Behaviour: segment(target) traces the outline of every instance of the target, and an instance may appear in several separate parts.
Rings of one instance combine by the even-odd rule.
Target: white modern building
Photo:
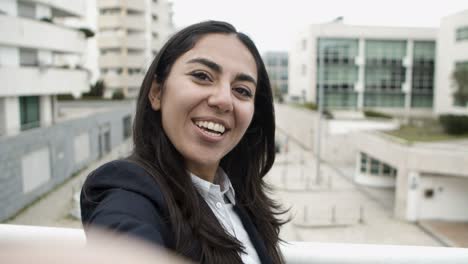
[[[20,131],[36,127],[48,126],[54,123],[57,116],[56,94],[72,94],[78,97],[83,92],[89,90],[88,79],[88,73],[82,68],[82,56],[86,49],[86,41],[85,34],[77,29],[68,27],[65,22],[67,18],[82,18],[85,14],[85,0],[68,1],[64,0],[1,0],[0,5],[0,78],[3,84],[0,88],[0,136],[17,135]]]
[[[265,64],[266,69],[268,73],[271,85],[274,92],[283,95],[288,94],[288,52],[275,52],[271,51],[267,52],[263,55],[263,60]]]
[[[410,144],[381,133],[367,133],[355,138],[355,144],[359,153],[356,163],[355,181],[363,185],[381,188],[394,188],[394,212],[396,217],[410,221],[431,220],[468,221],[468,212],[465,208],[468,201],[468,140],[462,140],[450,142],[416,143]]]
[[[437,36],[437,30],[432,28],[375,27],[367,26],[353,26],[345,24],[341,20],[330,23],[311,25],[296,39],[290,52],[289,63],[289,98],[294,100],[318,103],[319,87],[322,86],[324,90],[324,104],[327,108],[342,109],[360,109],[376,108],[393,112],[430,112],[433,104],[434,87],[435,43]]]
[[[453,93],[458,89],[454,83],[453,74],[457,69],[464,69],[468,72],[468,9],[464,11],[442,18],[438,35],[437,44],[436,91],[434,111],[438,114],[444,114],[448,113],[459,114],[468,114],[468,102],[458,102],[454,100]]]
[[[98,16],[98,38],[100,78],[103,79],[106,87],[104,97],[109,98],[116,92],[121,92],[127,97],[136,97],[143,79],[145,71],[154,57],[168,38],[172,33],[174,28],[172,21],[172,3],[165,0],[134,0],[130,1],[110,0],[97,0]]]
[[[464,222],[468,221],[468,212],[465,208],[468,201],[468,140],[453,140],[449,141],[424,143],[420,142],[410,142],[381,133],[365,133],[355,138],[354,143],[358,153],[356,160],[354,179],[359,184],[381,188],[389,188],[394,190],[394,212],[397,217],[411,221],[432,220],[459,221]],[[468,104],[455,101],[453,94],[458,88],[454,84],[452,75],[455,70],[463,69],[468,72],[468,10],[442,18],[441,24],[437,37],[435,82],[433,111],[437,114],[468,114]]]

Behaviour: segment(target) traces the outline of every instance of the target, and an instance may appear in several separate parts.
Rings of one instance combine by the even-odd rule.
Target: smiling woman
[[[193,260],[204,263],[283,263],[278,246],[279,227],[284,223],[277,218],[282,212],[279,206],[266,195],[268,188],[263,178],[271,168],[275,157],[274,140],[275,130],[274,111],[270,84],[263,62],[253,42],[229,24],[215,21],[209,21],[190,26],[176,33],[164,46],[149,68],[140,90],[134,124],[134,149],[132,155],[125,159],[106,164],[91,173],[84,185],[81,196],[82,221],[88,233],[97,226],[138,237],[167,248]]]

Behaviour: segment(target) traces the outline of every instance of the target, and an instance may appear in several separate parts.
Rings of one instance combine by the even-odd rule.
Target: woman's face
[[[254,112],[254,101],[257,83],[257,70],[255,61],[250,52],[235,35],[221,34],[209,34],[202,37],[194,47],[176,60],[161,90],[154,82],[149,96],[153,109],[161,111],[163,129],[177,150],[183,155],[188,170],[200,177],[212,181],[220,160],[238,144],[251,122]]]

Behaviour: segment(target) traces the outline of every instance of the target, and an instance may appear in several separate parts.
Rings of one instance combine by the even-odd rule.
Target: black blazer
[[[89,226],[98,226],[110,230],[136,237],[169,249],[175,249],[174,235],[167,221],[169,215],[167,205],[158,185],[154,179],[140,166],[129,161],[117,160],[106,164],[93,171],[88,177],[81,192],[81,213],[83,225],[86,232]],[[246,210],[245,211],[237,202],[233,209],[239,216],[253,244],[262,263],[273,263],[266,250],[265,244]],[[193,247],[188,256],[195,261],[199,261],[201,257],[198,242],[193,238],[186,238],[194,241]]]

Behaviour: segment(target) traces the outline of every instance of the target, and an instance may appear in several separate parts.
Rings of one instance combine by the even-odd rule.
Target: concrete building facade
[[[312,25],[300,34],[291,50],[289,60],[289,95],[291,99],[317,103],[319,86],[324,87],[324,104],[327,108],[340,109],[358,109],[376,108],[394,112],[420,112],[425,113],[431,111],[434,92],[435,41],[437,36],[437,30],[432,28],[408,28],[386,27],[354,26],[346,25],[340,21],[324,24]]]
[[[104,82],[106,87],[104,97],[109,98],[116,92],[121,92],[127,97],[136,97],[143,79],[145,71],[164,43],[172,33],[174,29],[172,21],[172,4],[166,0],[134,0],[130,1],[110,0],[97,0],[98,16],[98,39],[100,75]]]
[[[457,89],[453,79],[453,75],[456,70],[465,69],[468,73],[468,9],[464,11],[442,18],[437,41],[437,51],[436,88],[435,104],[434,111],[438,114],[450,113],[455,114],[468,114],[468,102],[458,102],[454,99],[453,94]]]
[[[78,96],[83,92],[89,90],[88,79],[88,74],[82,67],[81,60],[86,48],[86,41],[85,34],[77,29],[68,27],[64,21],[68,18],[82,18],[85,13],[85,0],[78,0],[73,2],[62,0],[5,0],[0,2],[0,66],[0,77],[2,84],[0,91],[0,136],[8,136],[15,135],[30,128],[51,126],[57,118],[57,109],[56,94],[69,93]]]
[[[462,140],[453,142],[421,143],[409,144],[396,138],[380,133],[366,133],[357,138],[355,144],[359,153],[356,162],[355,182],[369,186],[395,189],[394,214],[399,218],[411,221],[428,220],[468,221],[468,212],[464,209],[468,201],[468,148],[468,140]]]
[[[288,92],[288,52],[266,52],[263,56],[263,60],[265,64],[270,80],[271,85],[276,97],[277,94],[286,95]]]

